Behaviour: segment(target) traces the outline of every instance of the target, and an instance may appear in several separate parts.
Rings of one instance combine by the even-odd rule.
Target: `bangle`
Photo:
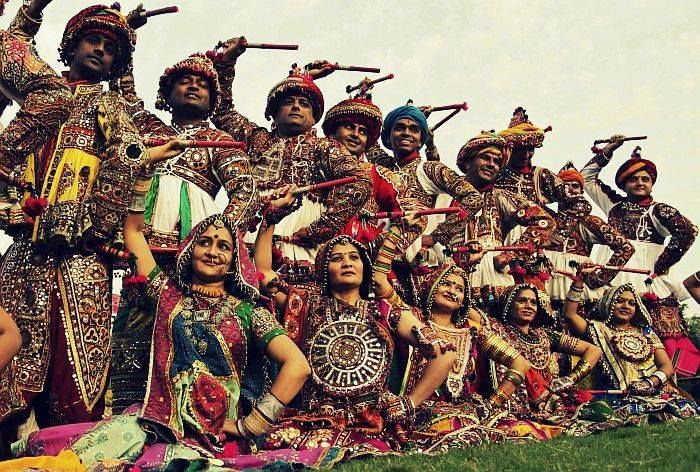
[[[395,306],[400,306],[404,305],[402,300],[396,292],[394,288],[392,287],[390,291],[386,294],[379,297],[380,298],[386,300],[390,305]]]
[[[565,297],[566,299],[567,300],[576,303],[581,303],[583,300],[583,290],[573,290],[573,285],[568,291]]]
[[[666,373],[660,370],[656,370],[651,376],[656,376],[660,381],[661,385],[665,385],[668,381],[668,377]]]
[[[488,399],[489,403],[493,404],[497,406],[502,406],[509,401],[509,396],[499,387]]]
[[[526,377],[520,372],[514,369],[510,368],[504,373],[504,379],[507,379],[517,387],[523,383]]]
[[[575,383],[577,383],[588,374],[591,369],[591,365],[585,360],[581,359],[576,365],[572,371],[569,376],[573,381]]]
[[[578,292],[583,292],[584,290],[584,288],[582,287],[578,287],[573,284],[569,287],[569,290],[572,290]]]
[[[265,418],[274,424],[284,412],[286,405],[279,400],[275,395],[270,392],[268,392],[260,398],[260,399],[257,403],[256,407]]]
[[[252,439],[250,433],[246,430],[244,424],[243,426],[243,421],[240,417],[236,422],[237,427],[240,435],[245,439],[248,440]]]
[[[700,279],[698,275],[700,272],[700,271],[698,271],[693,274],[693,275],[697,283],[700,285]]]
[[[375,261],[374,266],[374,270],[377,272],[385,274],[389,274],[391,270],[391,264],[389,263],[384,262],[380,261]]]
[[[136,178],[134,183],[133,190],[134,193],[141,193],[146,194],[150,189],[152,181],[152,176],[145,176],[139,174]]]
[[[129,212],[134,213],[141,213],[145,212],[145,207],[146,193],[139,193],[133,192],[130,201],[128,208]]]
[[[267,420],[256,406],[251,413],[242,420],[242,425],[251,436],[255,437],[263,435],[273,427],[273,423]]]

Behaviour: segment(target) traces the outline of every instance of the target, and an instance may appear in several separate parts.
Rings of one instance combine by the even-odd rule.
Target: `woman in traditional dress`
[[[695,403],[685,398],[685,394],[674,385],[672,379],[674,369],[662,342],[651,327],[652,321],[650,315],[632,284],[624,284],[608,289],[592,310],[588,320],[578,314],[578,308],[581,302],[583,288],[582,273],[594,269],[584,269],[578,273],[568,293],[565,308],[565,316],[573,333],[586,337],[602,349],[602,360],[598,370],[598,388],[613,389],[608,397],[619,416],[635,424],[650,422],[662,422],[674,418],[696,416],[700,411]]]
[[[587,434],[586,425],[572,423],[572,411],[581,403],[571,391],[575,384],[587,375],[600,358],[601,352],[599,348],[583,340],[545,328],[554,322],[547,295],[528,284],[519,284],[508,287],[502,294],[494,314],[497,320],[491,321],[491,329],[516,349],[530,362],[531,368],[527,373],[524,381],[511,396],[508,402],[510,411],[522,420],[536,421],[535,431],[524,431],[525,435],[545,439],[565,432],[569,434]],[[581,358],[569,374],[560,377],[556,353],[572,354]],[[497,365],[489,370],[493,388],[505,379],[506,367]]]
[[[457,359],[446,380],[431,396],[422,409],[420,417],[425,418],[423,424],[417,425],[412,438],[425,453],[457,446],[473,445],[499,439],[507,433],[497,429],[497,424],[504,416],[502,406],[521,383],[530,367],[529,362],[504,340],[468,316],[471,311],[478,318],[476,309],[470,307],[468,274],[450,261],[435,269],[422,284],[419,291],[423,320],[443,339],[456,347]],[[497,391],[485,400],[477,393],[481,374],[477,367],[477,358],[490,358],[508,369]],[[419,350],[411,350],[402,389],[410,390],[421,376],[427,361]],[[376,291],[396,301],[392,287],[384,273],[375,271]],[[381,262],[382,254],[376,261]]]
[[[156,264],[143,233],[143,200],[150,176],[139,181],[124,228],[124,236],[127,247],[135,257],[138,276],[148,281],[139,289],[156,306],[147,396],[140,409],[97,424],[86,423],[46,429],[29,437],[26,449],[29,455],[55,455],[65,449],[77,454],[85,466],[101,463],[159,466],[177,458],[196,459],[203,457],[234,457],[249,452],[248,441],[268,431],[291,400],[297,395],[311,371],[306,359],[268,310],[255,304],[259,292],[251,280],[255,281],[255,271],[236,237],[236,225],[227,215],[212,215],[198,224],[183,242],[177,256],[175,279],[168,278]],[[239,404],[241,377],[250,355],[256,355],[255,347],[280,364],[279,374],[269,390],[257,403],[248,415],[244,416]],[[226,465],[239,466],[233,459]]]
[[[337,460],[366,455],[378,455],[397,451],[405,446],[405,433],[412,425],[414,412],[445,379],[455,360],[454,348],[437,336],[433,330],[420,322],[415,311],[407,306],[394,306],[384,300],[374,300],[372,290],[372,263],[364,246],[347,235],[336,236],[319,250],[316,260],[317,286],[303,288],[294,285],[284,294],[285,288],[268,282],[275,277],[269,257],[274,227],[259,232],[256,248],[256,265],[264,275],[263,284],[266,288],[274,285],[279,305],[284,307],[285,325],[307,356],[312,367],[311,380],[303,391],[301,410],[289,412],[267,436],[263,448],[268,449],[287,447],[303,452],[320,446],[332,451]],[[401,396],[391,392],[389,384],[396,344],[402,342],[411,344],[429,360],[425,371],[412,390]],[[399,238],[391,233],[389,238]]]

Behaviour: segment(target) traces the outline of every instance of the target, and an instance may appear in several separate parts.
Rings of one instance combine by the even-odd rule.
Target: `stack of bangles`
[[[403,301],[396,292],[392,286],[389,292],[385,294],[380,296],[380,298],[385,300],[391,305],[397,307],[404,305]],[[376,269],[376,262],[375,267]]]
[[[489,333],[483,343],[484,349],[484,355],[496,362],[505,365],[509,365],[520,355],[519,351],[510,345],[504,340],[494,333]]]
[[[245,439],[249,440],[262,435],[269,431],[283,413],[286,407],[279,399],[270,392],[261,397],[261,398],[248,416],[238,419],[236,425],[241,436]]]
[[[500,386],[488,399],[488,403],[492,405],[497,407],[501,407],[506,404],[509,400],[509,395],[504,392]]]
[[[661,386],[665,385],[668,381],[669,380],[667,374],[660,370],[656,370],[651,376],[655,376],[656,377],[660,380],[660,384]]]
[[[576,303],[582,303],[583,299],[583,291],[584,291],[583,287],[577,287],[572,284],[569,289],[566,295],[566,300]]]
[[[591,364],[581,358],[569,375],[574,384],[579,382],[582,379],[589,373],[592,368]]]
[[[510,367],[504,374],[504,380],[508,380],[512,383],[517,387],[521,385],[524,382],[525,378],[524,374],[517,370]]]
[[[395,256],[395,250],[401,242],[401,237],[399,233],[395,232],[393,227],[390,227],[386,234],[385,241],[393,242],[394,248],[388,248],[384,244],[380,249],[374,264],[374,268],[377,272],[387,274],[391,271],[391,263]]]
[[[153,174],[153,169],[149,166],[143,166],[136,176],[132,193],[130,204],[128,210],[132,213],[141,213],[145,212],[145,204],[146,196],[150,190]]]

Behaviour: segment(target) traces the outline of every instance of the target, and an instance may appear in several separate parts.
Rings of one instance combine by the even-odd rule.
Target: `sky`
[[[205,51],[224,38],[245,35],[250,42],[299,43],[299,51],[248,50],[238,61],[233,99],[239,111],[263,126],[266,95],[273,84],[285,77],[292,63],[324,59],[342,64],[381,67],[381,74],[394,73],[395,79],[376,85],[372,99],[385,113],[411,99],[418,105],[437,105],[467,101],[469,107],[438,130],[435,137],[443,162],[453,167],[459,147],[482,129],[504,129],[517,105],[525,108],[534,125],[554,127],[533,159],[535,164],[557,171],[570,159],[580,168],[590,159],[592,140],[617,133],[650,136],[641,143],[643,155],[658,165],[659,179],[653,190],[654,199],[673,205],[694,222],[700,222],[696,143],[700,122],[700,65],[700,2],[604,1],[473,1],[357,0],[350,2],[307,0],[236,2],[229,0],[144,0],[147,10],[177,4],[180,13],[153,18],[139,32],[135,55],[136,89],[153,111],[158,79],[164,68],[197,51]],[[56,50],[67,19],[91,1],[56,0],[45,10],[45,20],[36,42],[41,56],[60,70]],[[358,83],[365,74],[339,71],[317,82],[325,94],[326,109],[346,97],[345,85]],[[700,269],[700,241],[670,273],[681,279]],[[628,142],[619,150],[601,178],[612,184],[614,172],[636,145]],[[6,27],[21,2],[10,0],[0,26]],[[121,1],[125,13],[137,5],[136,1]],[[699,307],[691,301],[691,311],[700,312]],[[6,123],[11,115],[9,111],[1,119]],[[434,124],[442,115],[429,119]]]

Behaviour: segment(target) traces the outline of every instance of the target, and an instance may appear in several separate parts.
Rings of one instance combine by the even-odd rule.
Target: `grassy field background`
[[[336,467],[341,472],[368,471],[520,471],[595,471],[599,472],[628,471],[700,471],[700,420],[694,420],[642,427],[626,427],[614,431],[582,438],[561,437],[547,442],[523,444],[489,445],[483,447],[457,450],[439,456],[424,456],[390,457],[355,461]]]

